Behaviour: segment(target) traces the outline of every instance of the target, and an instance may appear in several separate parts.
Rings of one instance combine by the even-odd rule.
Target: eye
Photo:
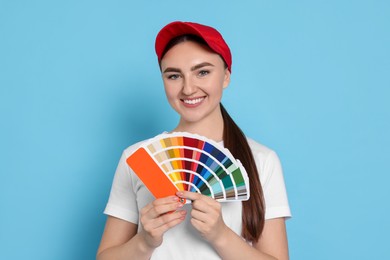
[[[205,76],[209,74],[209,71],[207,70],[203,70],[199,71],[198,75],[201,77]]]
[[[178,74],[171,74],[167,75],[167,78],[171,80],[175,80],[179,78],[181,76]]]

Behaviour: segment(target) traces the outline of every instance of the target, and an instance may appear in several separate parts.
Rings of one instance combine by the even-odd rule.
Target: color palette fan
[[[234,158],[230,151],[218,143],[205,137],[184,132],[175,132],[170,134],[166,133],[157,136],[145,142],[133,153],[127,159],[127,163],[143,182],[153,195],[157,198],[173,195],[179,190],[183,190],[197,192],[211,197],[219,201],[225,201],[248,200],[250,195],[249,190],[249,181],[247,173],[240,161]]]

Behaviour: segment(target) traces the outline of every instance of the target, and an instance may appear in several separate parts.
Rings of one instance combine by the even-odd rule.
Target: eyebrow
[[[206,66],[210,66],[214,67],[214,65],[208,62],[205,62],[201,63],[192,67],[191,66],[191,71],[194,71],[201,68]]]
[[[191,71],[194,71],[201,68],[206,66],[210,66],[214,67],[214,65],[208,62],[205,62],[198,64],[192,67],[191,66]],[[181,70],[180,69],[171,67],[166,68],[163,72],[163,73],[172,72],[179,72],[180,74]]]
[[[167,68],[163,71],[163,73],[172,72],[179,72],[180,74],[181,70],[176,68],[170,67],[169,67]]]

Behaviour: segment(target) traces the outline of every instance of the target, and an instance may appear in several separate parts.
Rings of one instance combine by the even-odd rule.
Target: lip
[[[185,107],[192,108],[196,107],[202,104],[206,97],[207,96],[200,96],[202,97],[198,97],[190,98],[180,99],[182,103]]]

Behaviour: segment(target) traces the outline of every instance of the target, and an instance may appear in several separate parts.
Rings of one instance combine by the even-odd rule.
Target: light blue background
[[[94,259],[105,221],[102,212],[109,194],[112,178],[122,150],[132,143],[170,129],[175,125],[177,117],[166,102],[154,51],[154,38],[160,27],[173,20],[189,20],[212,25],[221,31],[233,52],[232,82],[225,94],[223,102],[237,122],[248,135],[277,151],[282,161],[293,217],[287,222],[291,259],[390,259],[389,239],[390,191],[390,150],[390,1],[384,1],[146,1],[0,1],[0,230],[0,259]]]

